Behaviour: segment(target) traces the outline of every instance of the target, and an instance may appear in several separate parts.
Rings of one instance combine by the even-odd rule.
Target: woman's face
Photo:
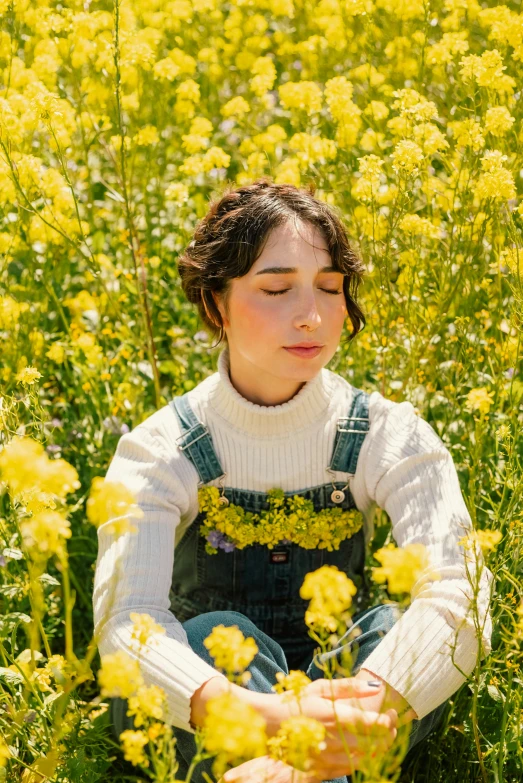
[[[261,254],[247,274],[231,280],[227,316],[221,302],[217,299],[227,336],[232,369],[255,373],[260,382],[279,379],[290,389],[289,382],[310,380],[330,361],[336,351],[347,314],[343,286],[343,273],[331,270],[331,258],[321,232],[313,225],[296,220],[287,222],[272,231]],[[302,356],[289,352],[286,348],[302,342],[320,343],[322,347],[316,356]]]

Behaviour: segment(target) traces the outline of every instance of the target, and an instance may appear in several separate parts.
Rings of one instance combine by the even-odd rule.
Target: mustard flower
[[[166,629],[155,621],[148,613],[142,613],[130,612],[130,618],[133,624],[132,628],[131,639],[137,642],[139,648],[148,644],[154,636],[158,634],[162,635],[166,633]]]
[[[493,402],[493,392],[489,392],[486,387],[482,387],[478,388],[475,388],[469,391],[467,395],[466,406],[467,410],[471,411],[478,411],[482,414],[488,413]]]
[[[20,529],[23,541],[31,557],[35,560],[44,560],[55,554],[60,555],[64,554],[64,544],[63,539],[71,537],[70,522],[59,513],[48,508],[35,514],[30,519],[23,519],[20,523]]]
[[[340,620],[347,620],[347,610],[352,606],[352,597],[356,594],[357,590],[352,580],[335,566],[324,565],[320,568],[307,574],[300,589],[300,597],[311,602],[305,615],[305,622],[308,627],[333,632],[337,631]]]
[[[149,740],[147,735],[142,731],[126,730],[119,735],[124,753],[124,758],[134,765],[140,765],[146,767],[150,764],[149,760],[145,755],[143,751]]]
[[[287,675],[283,672],[277,672],[276,674],[277,684],[271,687],[275,692],[299,699],[300,696],[305,688],[311,683],[311,679],[302,671],[298,670],[291,670]]]
[[[86,506],[87,516],[90,522],[97,527],[111,521],[110,529],[114,535],[120,535],[126,532],[136,532],[137,529],[128,522],[128,518],[143,518],[143,511],[136,505],[133,493],[121,482],[108,481],[100,477],[95,477],[92,482],[90,496],[87,501]]]
[[[476,530],[472,531],[466,536],[460,539],[459,544],[468,550],[473,549],[476,542],[479,545],[482,551],[493,551],[502,539],[502,532],[498,530],[486,530]]]
[[[101,695],[104,697],[118,697],[126,699],[135,694],[138,688],[144,684],[138,661],[132,658],[123,651],[118,651],[114,653],[102,656],[101,667],[98,673],[98,682],[101,689]]]
[[[424,158],[422,150],[415,142],[408,140],[401,140],[395,147],[391,157],[393,162],[392,165],[393,169],[401,176],[407,177],[416,173]]]
[[[20,383],[24,385],[31,385],[35,383],[42,375],[36,368],[31,366],[27,366],[18,373],[15,379]]]
[[[216,668],[222,670],[229,676],[243,672],[253,660],[258,651],[258,646],[252,637],[245,638],[238,626],[227,627],[221,624],[214,628],[204,641],[205,646],[213,658]]]
[[[476,190],[477,194],[480,199],[508,200],[516,197],[516,191],[513,174],[509,170],[504,167],[503,162],[508,158],[498,150],[487,150],[481,160],[481,164],[483,171],[478,180]]]
[[[158,720],[163,720],[166,696],[164,691],[161,687],[154,685],[149,686],[143,685],[137,689],[135,694],[131,695],[128,700],[128,705],[127,716],[134,716],[134,725],[137,729],[144,724],[149,717]]]
[[[227,692],[207,701],[207,713],[204,719],[203,729],[204,747],[210,753],[217,755],[213,765],[213,773],[218,778],[223,774],[229,764],[237,765],[243,761],[265,755],[267,747],[266,721],[260,713],[249,704],[239,699],[231,693]]]
[[[303,110],[309,115],[321,111],[322,105],[322,96],[320,87],[315,82],[309,81],[300,81],[298,82],[288,82],[278,87],[278,91],[281,103],[286,109],[299,109]]]
[[[426,547],[422,544],[410,544],[405,547],[399,548],[392,544],[388,544],[387,546],[377,550],[374,556],[383,566],[372,568],[372,579],[378,583],[387,583],[387,590],[393,594],[411,593],[418,579],[424,572],[432,580],[439,580],[441,577],[439,573],[433,569],[427,572],[430,567],[430,556]]]
[[[221,113],[225,118],[232,117],[237,117],[241,118],[249,112],[251,107],[247,101],[241,96],[236,96],[230,100],[220,109]]]
[[[304,772],[309,771],[313,764],[313,759],[319,755],[326,747],[325,739],[326,729],[323,723],[304,715],[297,715],[283,721],[274,738],[269,738],[267,745],[271,756],[288,764],[294,768]]]

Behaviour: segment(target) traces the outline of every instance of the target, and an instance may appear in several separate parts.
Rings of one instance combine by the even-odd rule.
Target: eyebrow
[[[294,267],[288,267],[275,266],[271,267],[268,267],[257,272],[254,276],[265,274],[295,274],[299,272],[298,268]],[[319,271],[320,273],[327,272],[335,272],[339,271],[332,266],[323,266]]]

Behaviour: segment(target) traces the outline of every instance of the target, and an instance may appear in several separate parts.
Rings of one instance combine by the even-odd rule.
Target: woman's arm
[[[492,626],[488,610],[492,573],[483,567],[477,597],[477,608],[482,634],[478,640],[473,618],[474,591],[467,577],[464,551],[458,542],[471,527],[471,520],[462,495],[456,470],[450,453],[429,423],[417,415],[410,402],[396,403],[375,392],[371,395],[370,430],[362,447],[352,487],[355,503],[369,516],[376,504],[387,512],[391,519],[393,536],[398,546],[421,542],[427,547],[433,567],[439,572],[440,580],[431,580],[428,573],[422,574],[413,589],[411,605],[365,661],[365,668],[385,681],[401,695],[421,719],[453,694],[466,681],[459,668],[467,674],[473,670],[478,655],[489,650]]]
[[[139,662],[146,683],[158,685],[166,692],[168,709],[167,720],[177,727],[194,732],[190,722],[191,698],[195,690],[212,677],[225,678],[203,660],[190,648],[184,628],[170,610],[169,592],[171,585],[175,546],[175,533],[181,514],[188,512],[189,498],[185,486],[190,484],[191,475],[184,482],[183,467],[177,454],[171,455],[147,429],[141,425],[120,439],[105,479],[123,482],[133,492],[144,518],[130,520],[139,532],[115,538],[108,532],[108,523],[98,528],[99,548],[94,581],[93,604],[95,632],[101,657],[121,649]],[[132,623],[130,612],[147,613],[165,629],[165,634],[156,633],[139,656],[131,640]]]

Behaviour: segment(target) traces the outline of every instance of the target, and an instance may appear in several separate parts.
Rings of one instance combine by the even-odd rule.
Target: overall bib
[[[349,538],[342,541],[338,550],[308,549],[293,543],[278,544],[271,550],[261,543],[208,555],[205,549],[206,540],[198,531],[206,513],[199,512],[176,546],[170,594],[170,609],[185,628],[190,647],[213,667],[214,662],[203,642],[216,625],[237,625],[246,636],[253,636],[260,650],[247,669],[251,674],[248,689],[269,693],[276,682],[276,672],[300,668],[313,680],[324,677],[324,671],[315,664],[337,654],[337,650],[355,645],[356,653],[352,674],[356,672],[401,615],[401,608],[393,602],[367,609],[370,600],[369,587],[365,572],[365,544],[363,527]],[[309,635],[304,618],[308,603],[298,594],[306,575],[326,564],[335,566],[349,576],[357,588],[352,605],[354,626],[359,626],[361,634],[355,639],[347,640],[352,628],[340,639],[336,648],[313,659],[317,645]],[[176,442],[195,467],[200,477],[199,487],[226,476],[215,451],[208,429],[196,417],[185,395],[174,398],[170,403],[179,419],[182,433]],[[364,439],[369,429],[369,394],[355,387],[348,417],[339,417],[329,471],[342,471],[353,477]],[[333,482],[293,492],[285,492],[285,497],[300,496],[312,501],[316,513],[325,508],[357,509],[347,483]],[[223,495],[231,503],[256,514],[269,507],[266,493],[222,486]],[[196,750],[194,734],[175,727],[177,759],[181,763],[176,778],[183,779]],[[419,721],[413,720],[409,740],[409,749],[425,737],[439,722],[445,707],[445,703]],[[133,718],[126,715],[127,703],[126,699],[112,698],[110,718],[115,736],[125,729],[134,727]],[[195,783],[204,783],[203,770],[212,778],[212,758],[198,764],[191,779]],[[327,783],[346,783],[352,778],[342,777]]]
[[[172,612],[182,623],[204,612],[219,611],[234,611],[244,614],[261,630],[281,645],[291,668],[299,668],[316,645],[308,634],[304,619],[308,603],[298,595],[306,574],[326,564],[336,566],[351,578],[358,590],[353,604],[356,611],[368,604],[368,586],[364,572],[365,550],[363,526],[351,537],[342,541],[338,550],[307,549],[295,543],[279,544],[272,549],[263,544],[255,544],[228,552],[218,548],[217,554],[209,555],[205,549],[206,540],[198,531],[205,514],[200,513],[187,530],[176,548],[170,597]],[[225,476],[206,428],[197,420],[185,395],[170,401],[181,422],[183,433],[178,440],[180,448],[193,463],[200,476],[200,486]],[[335,444],[329,470],[354,474],[360,450],[369,426],[368,413],[369,395],[361,390],[356,390],[348,417],[339,418]],[[285,492],[285,497],[300,496],[312,501],[315,513],[325,508],[356,509],[348,484],[332,482],[296,492]],[[247,512],[258,513],[269,508],[266,493],[223,487],[223,493],[229,502],[242,507]]]

